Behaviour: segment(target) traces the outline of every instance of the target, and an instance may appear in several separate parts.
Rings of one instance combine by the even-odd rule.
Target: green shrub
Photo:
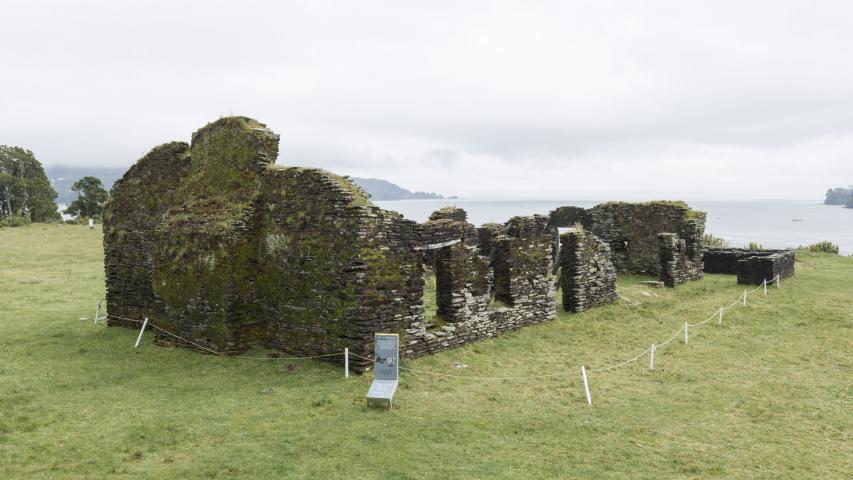
[[[763,246],[759,243],[750,241],[747,247],[750,250],[759,250],[763,249]]]
[[[729,247],[729,242],[723,238],[714,235],[709,233],[705,233],[703,237],[703,243],[705,247],[718,248],[722,248]]]
[[[839,252],[839,246],[828,241],[821,241],[821,242],[804,246],[797,247],[797,250],[804,251],[821,253],[838,254]]]
[[[18,216],[13,216],[5,219],[0,220],[0,227],[16,227],[25,226],[30,224],[30,222],[27,218]]]

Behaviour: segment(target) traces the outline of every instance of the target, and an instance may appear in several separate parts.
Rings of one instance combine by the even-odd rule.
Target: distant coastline
[[[369,194],[372,200],[379,201],[414,200],[447,199],[457,199],[456,195],[447,197],[433,192],[410,191],[386,180],[373,178],[368,178],[352,177],[349,179]]]
[[[827,190],[825,197],[824,204],[831,205],[843,205],[847,208],[853,208],[853,185],[848,185],[848,188],[841,187],[831,188]]]

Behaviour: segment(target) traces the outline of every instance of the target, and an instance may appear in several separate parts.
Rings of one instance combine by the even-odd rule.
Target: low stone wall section
[[[659,252],[661,267],[659,278],[666,286],[672,287],[685,282],[703,278],[703,266],[701,256],[694,250],[689,249],[687,242],[676,234],[670,233],[662,233],[658,235],[659,243]]]
[[[610,259],[610,250],[608,245],[589,232],[577,231],[560,234],[561,246],[559,259],[560,277],[560,286],[562,290],[562,303],[564,310],[572,312],[581,312],[591,308],[611,303],[617,300],[618,296],[616,288],[616,270]]]
[[[466,232],[457,244],[440,247],[436,253],[436,270],[438,315],[442,321],[437,325],[427,325],[423,318],[408,324],[403,336],[404,356],[412,357],[440,351],[474,341],[495,336],[501,332],[532,324],[554,319],[556,314],[556,292],[554,278],[554,246],[556,231],[544,216],[515,217],[498,228],[494,224],[476,229],[470,224],[462,225],[442,224],[451,230]]]
[[[765,280],[771,280],[778,275],[782,278],[786,278],[795,275],[795,253],[791,250],[760,250],[734,248],[708,249],[703,253],[704,273],[732,274],[737,275],[738,283],[743,284],[760,284]]]

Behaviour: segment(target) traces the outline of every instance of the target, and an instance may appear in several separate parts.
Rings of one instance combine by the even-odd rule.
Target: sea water
[[[788,248],[815,243],[826,240],[839,245],[842,254],[848,255],[853,254],[853,209],[807,201],[768,200],[764,201],[693,201],[687,203],[693,208],[707,213],[706,232],[724,238],[733,246],[744,246],[751,242],[756,242],[767,248]],[[591,201],[529,201],[446,199],[442,200],[416,200],[378,201],[374,203],[384,209],[397,211],[410,219],[422,222],[426,220],[431,212],[445,206],[455,206],[467,210],[470,223],[477,225],[490,222],[502,223],[511,217],[519,215],[544,214],[559,206],[569,205],[589,208],[601,202]]]

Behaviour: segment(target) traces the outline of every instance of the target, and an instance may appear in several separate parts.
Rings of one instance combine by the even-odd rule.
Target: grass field
[[[223,358],[152,345],[148,333],[138,354],[134,352],[135,331],[92,324],[95,302],[104,296],[101,232],[70,225],[0,229],[0,478],[344,478],[348,479],[483,478],[851,478],[853,458],[853,258],[799,253],[796,277],[728,313],[721,327],[714,322],[691,331],[689,345],[676,341],[657,353],[655,371],[648,370],[648,358],[614,371],[589,375],[594,406],[586,405],[578,368],[583,364],[593,368],[615,363],[671,336],[685,321],[698,322],[742,293],[732,276],[717,275],[645,297],[637,276],[619,277],[620,293],[638,305],[619,303],[578,315],[559,313],[557,320],[406,364],[417,369],[472,376],[521,376],[568,372],[564,377],[522,381],[483,381],[403,374],[393,411],[367,410],[364,399],[371,376],[343,378],[341,367],[312,361],[257,361]]]

